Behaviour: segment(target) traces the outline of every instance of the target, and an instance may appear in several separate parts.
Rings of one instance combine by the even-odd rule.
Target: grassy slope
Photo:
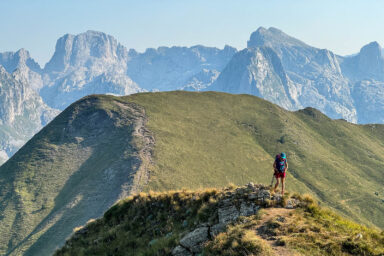
[[[74,226],[83,224],[90,218],[100,216],[117,197],[123,182],[119,177],[127,178],[127,173],[133,168],[132,157],[139,147],[140,141],[131,139],[132,125],[132,113],[120,106],[134,101],[144,107],[149,118],[148,127],[155,135],[156,143],[154,155],[154,164],[146,190],[160,190],[226,186],[229,182],[244,184],[250,181],[270,184],[273,158],[278,151],[287,151],[290,167],[287,180],[287,190],[312,193],[322,202],[338,210],[346,216],[363,223],[384,227],[382,177],[384,154],[384,125],[355,125],[339,120],[332,120],[312,109],[295,112],[286,111],[262,99],[247,95],[233,95],[221,93],[162,92],[137,94],[124,97],[100,96],[88,97],[96,102],[80,101],[69,108],[37,135],[0,169],[0,229],[4,235],[0,236],[0,253],[12,248],[15,255],[28,248],[27,254],[49,253],[69,234]],[[99,121],[91,121],[95,112],[103,118],[113,115],[115,121],[98,127]],[[109,183],[104,180],[109,174],[104,172],[111,166],[118,171],[116,182]],[[78,125],[65,130],[71,120],[78,120]],[[70,137],[63,136],[70,131]]]
[[[61,114],[22,148],[7,162],[0,169],[0,228],[1,232],[0,243],[0,254],[6,253],[33,255],[48,255],[65,240],[75,226],[84,223],[90,218],[98,217],[115,202],[123,191],[129,189],[124,183],[131,181],[130,172],[135,161],[135,153],[138,149],[132,139],[132,113],[124,108],[110,97],[89,97],[71,106]]]
[[[290,112],[259,98],[247,95],[234,95],[212,92],[204,93],[168,92],[155,94],[147,93],[133,95],[127,98],[145,107],[149,120],[148,125],[150,130],[154,132],[156,140],[155,164],[148,189],[159,190],[177,189],[182,187],[191,188],[223,186],[230,182],[240,185],[250,181],[269,183],[271,179],[271,167],[274,155],[281,151],[287,152],[290,169],[288,173],[287,189],[301,192],[310,192],[321,202],[338,210],[346,216],[366,224],[373,224],[383,228],[384,196],[382,171],[384,167],[384,125],[356,125],[340,120],[331,120],[317,110],[309,108],[295,112]],[[379,196],[374,195],[378,190]]]
[[[84,255],[133,255],[137,256],[156,255],[169,255],[172,249],[185,234],[193,230],[201,223],[211,222],[215,223],[216,213],[221,200],[229,193],[236,193],[234,189],[225,191],[212,189],[198,191],[178,191],[174,192],[141,194],[127,198],[121,201],[105,213],[104,217],[90,223],[83,229],[68,240],[63,248],[56,252],[55,256]],[[278,221],[274,218],[265,223],[265,233],[275,237],[277,241],[294,255],[384,255],[384,233],[374,229],[370,229],[347,220],[335,214],[316,205],[311,198],[297,196],[302,202],[301,207],[290,212],[283,222]],[[205,244],[204,255],[222,255],[226,256],[249,255],[275,255],[268,243],[259,236],[257,228],[264,218],[262,209],[257,215],[246,217],[241,217],[239,221],[228,226],[227,230]],[[362,235],[360,239],[355,238],[358,234]]]

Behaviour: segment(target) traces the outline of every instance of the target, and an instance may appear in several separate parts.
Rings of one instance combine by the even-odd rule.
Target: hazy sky
[[[273,26],[311,45],[321,48],[327,48],[338,54],[344,55],[357,52],[365,44],[374,40],[384,45],[384,0],[324,0],[320,1],[302,0],[243,0],[139,0],[135,1],[123,0],[0,0],[0,52],[17,50],[25,47],[41,65],[45,64],[53,54],[56,41],[59,37],[67,33],[75,34],[90,30],[98,30],[112,35],[121,43],[127,47],[142,51],[149,47],[168,46],[188,46],[200,44],[222,48],[226,43],[239,49],[245,47],[250,34],[260,26],[268,27]]]

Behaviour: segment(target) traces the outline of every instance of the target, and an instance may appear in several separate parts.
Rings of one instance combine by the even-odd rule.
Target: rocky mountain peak
[[[13,72],[18,68],[28,67],[31,70],[38,73],[41,73],[41,68],[37,62],[33,59],[30,57],[30,53],[26,50],[23,48],[15,52],[8,52],[0,53],[0,65],[2,65],[8,73],[12,73]]]
[[[382,49],[378,42],[374,41],[362,47],[360,51],[360,56],[363,56],[369,58],[370,60],[374,60],[378,59],[383,58]]]
[[[357,63],[359,71],[363,79],[370,78],[381,80],[384,79],[384,59],[381,46],[376,42],[372,42],[362,47],[357,59],[358,61]]]
[[[54,54],[50,61],[46,64],[45,69],[47,72],[62,71],[66,70],[71,66],[75,67],[86,66],[91,66],[96,60],[101,59],[106,60],[111,63],[125,61],[127,60],[128,54],[126,48],[119,43],[117,41],[114,37],[101,32],[89,30],[83,33],[76,35],[67,34],[57,40]]]
[[[251,47],[268,46],[272,47],[277,46],[295,46],[293,45],[304,47],[309,47],[308,45],[301,41],[286,34],[277,28],[271,27],[267,29],[263,27],[261,27],[251,34],[250,39],[247,43],[247,47]]]

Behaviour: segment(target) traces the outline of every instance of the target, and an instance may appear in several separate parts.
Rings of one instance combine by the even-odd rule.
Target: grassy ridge
[[[10,253],[12,255],[49,255],[72,231],[73,227],[88,220],[99,216],[115,202],[124,191],[130,189],[125,184],[131,181],[130,173],[136,161],[135,155],[139,148],[132,139],[133,123],[133,114],[112,97],[100,96],[98,97],[88,97],[72,105],[68,108],[23,147],[7,162],[0,169],[0,228],[1,232],[0,243],[0,254]]]
[[[196,228],[199,224],[214,221],[216,212],[221,200],[229,193],[236,193],[236,187],[227,190],[211,189],[196,191],[172,191],[161,193],[148,192],[129,197],[121,201],[104,214],[103,218],[91,222],[84,228],[80,228],[66,243],[63,248],[56,251],[55,256],[84,255],[133,255],[138,256],[169,255],[184,235]],[[301,201],[300,207],[291,211],[285,216],[283,221],[279,220],[280,215],[263,222],[265,212],[273,208],[264,208],[255,215],[247,217],[242,217],[236,222],[228,226],[225,231],[204,244],[204,255],[223,255],[227,256],[248,255],[276,255],[269,244],[258,235],[258,228],[264,222],[264,233],[276,239],[278,244],[294,255],[384,255],[384,233],[377,230],[364,227],[341,217],[331,211],[321,208],[309,196],[291,195]]]
[[[155,164],[148,189],[163,190],[175,189],[183,187],[190,188],[225,186],[229,181],[239,185],[251,181],[269,183],[271,179],[271,167],[274,155],[281,151],[287,152],[290,166],[287,181],[288,189],[304,193],[309,191],[321,202],[362,223],[384,227],[384,204],[382,200],[384,196],[382,171],[384,167],[384,125],[358,125],[339,120],[332,120],[315,109],[309,108],[295,112],[290,112],[259,98],[247,95],[233,95],[215,92],[199,93],[177,92],[135,94],[126,98],[144,106],[149,117],[148,127],[154,132],[156,139]]]
[[[148,118],[147,127],[154,135],[156,141],[149,181],[144,190],[164,191],[185,188],[222,187],[231,182],[238,185],[253,182],[269,184],[271,180],[273,159],[276,152],[286,151],[289,164],[287,190],[313,194],[321,203],[336,209],[340,213],[362,223],[384,228],[384,196],[382,171],[384,167],[384,125],[354,125],[341,120],[331,120],[317,110],[309,108],[295,112],[290,112],[257,97],[246,95],[235,95],[213,92],[197,93],[177,91],[176,92],[144,93],[122,97],[106,96],[91,96],[73,104],[22,148],[7,163],[0,167],[0,228],[2,235],[0,239],[0,253],[11,252],[16,255],[24,252],[28,255],[48,255],[72,232],[73,227],[84,224],[87,220],[101,215],[117,199],[129,190],[128,184],[132,184],[132,172],[139,164],[135,155],[141,146],[142,140],[132,136],[134,115],[132,109],[144,109]]]

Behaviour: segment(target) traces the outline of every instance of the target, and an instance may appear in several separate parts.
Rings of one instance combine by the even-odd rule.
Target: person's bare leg
[[[276,178],[276,183],[274,188],[274,192],[276,192],[276,190],[279,184],[279,178]]]
[[[281,177],[282,189],[282,196],[284,196],[285,184],[285,177]]]

